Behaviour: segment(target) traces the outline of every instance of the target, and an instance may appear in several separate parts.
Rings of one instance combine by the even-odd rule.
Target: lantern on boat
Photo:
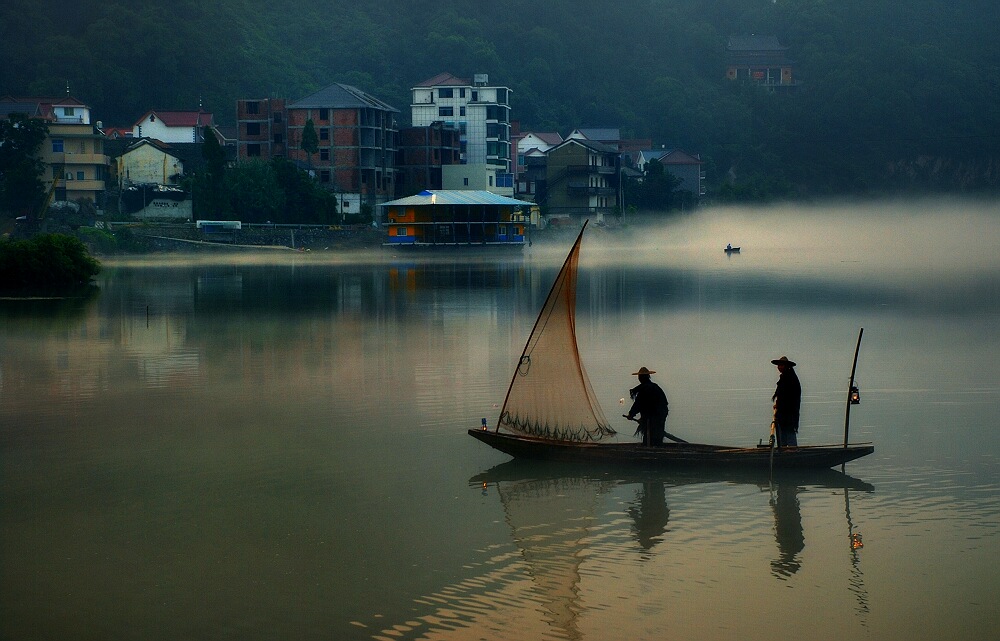
[[[849,400],[850,404],[855,405],[860,404],[860,394],[859,389],[856,385],[852,385],[850,388]]]

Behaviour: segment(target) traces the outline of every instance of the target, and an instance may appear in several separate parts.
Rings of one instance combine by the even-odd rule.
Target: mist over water
[[[994,203],[929,199],[921,202],[706,209],[656,222],[631,220],[624,230],[588,226],[582,253],[576,322],[580,353],[601,404],[625,441],[632,429],[619,415],[637,366],[649,366],[671,400],[667,430],[689,440],[748,446],[767,436],[776,371],[769,361],[783,354],[796,361],[804,392],[800,443],[840,443],[844,436],[846,389],[859,329],[865,327],[857,371],[863,402],[851,410],[850,440],[874,442],[876,453],[829,474],[773,480],[657,471],[514,465],[464,432],[496,419],[519,354],[575,233],[541,235],[520,255],[423,254],[381,250],[348,255],[319,252],[202,257],[162,256],[107,260],[92,300],[0,305],[0,638],[422,639],[774,639],[775,631],[811,639],[994,638],[992,595],[1000,591],[1000,435],[999,339],[1000,207]]]

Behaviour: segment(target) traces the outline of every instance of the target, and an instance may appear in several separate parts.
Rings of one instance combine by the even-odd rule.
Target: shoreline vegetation
[[[16,240],[0,239],[0,292],[8,295],[15,294],[39,298],[69,296],[89,287],[92,279],[101,271],[100,262],[92,256],[86,245],[78,238],[64,234],[55,233],[37,235],[27,239]]]

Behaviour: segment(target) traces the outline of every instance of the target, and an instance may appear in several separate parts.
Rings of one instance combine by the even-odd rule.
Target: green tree
[[[335,194],[321,187],[305,172],[286,159],[278,157],[270,161],[270,167],[275,176],[277,184],[284,194],[285,207],[283,213],[284,222],[296,222],[320,224],[333,224],[341,222],[341,218],[338,213]]]
[[[60,234],[42,234],[26,240],[0,240],[0,284],[4,289],[13,290],[51,289],[70,287],[88,283],[100,270],[100,265],[89,253],[85,245],[77,238]]]
[[[5,210],[16,215],[35,215],[43,205],[46,194],[41,178],[46,166],[37,156],[38,151],[48,134],[48,124],[41,119],[31,118],[24,114],[12,113],[9,117],[0,121],[0,210]]]
[[[643,180],[637,185],[630,202],[626,205],[634,205],[638,210],[657,211],[666,211],[678,208],[682,202],[674,190],[683,182],[669,173],[659,161],[653,160],[645,164]]]
[[[307,153],[310,170],[312,166],[312,158],[314,154],[318,152],[318,136],[312,119],[307,119],[302,132],[301,149]]]

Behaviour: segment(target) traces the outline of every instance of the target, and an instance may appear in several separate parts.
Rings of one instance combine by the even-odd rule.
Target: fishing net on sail
[[[519,434],[566,441],[596,441],[615,433],[601,410],[579,355],[575,331],[577,272],[582,235],[581,231],[546,300],[517,365],[497,427]]]

